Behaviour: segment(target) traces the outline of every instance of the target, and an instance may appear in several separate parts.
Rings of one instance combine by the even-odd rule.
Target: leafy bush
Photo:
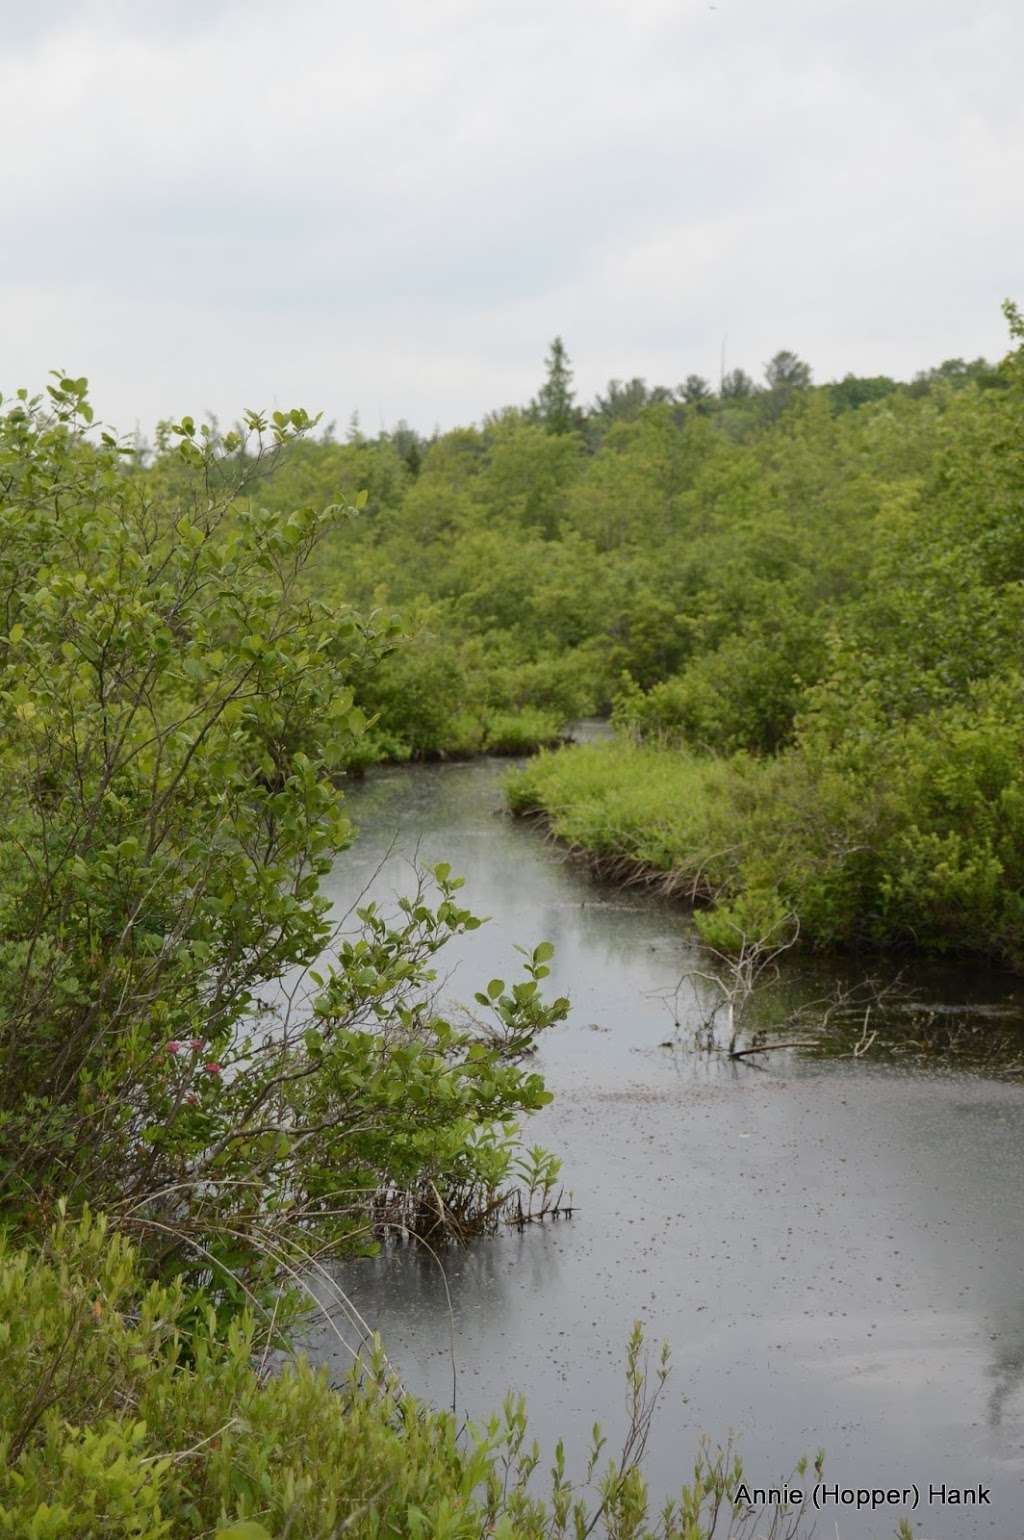
[[[477,927],[446,865],[390,922],[369,905],[354,936],[336,939],[318,883],[350,836],[336,777],[366,733],[351,681],[372,679],[393,632],[305,595],[300,578],[314,545],[336,510],[273,513],[246,499],[231,466],[237,443],[203,438],[189,418],[176,425],[180,462],[157,499],[152,478],[133,472],[112,435],[91,443],[85,381],[60,379],[45,404],[19,397],[0,421],[0,451],[9,483],[0,515],[0,580],[8,611],[0,650],[0,757],[7,808],[0,854],[0,1208],[30,1229],[56,1193],[109,1210],[144,1232],[154,1267],[215,1278],[226,1308],[267,1272],[361,1229],[378,1190],[465,1194],[491,1177],[487,1140],[511,1138],[513,1119],[547,1100],[541,1081],[498,1041],[441,1020],[432,1002],[433,958],[450,937]],[[566,1002],[543,1006],[538,987],[548,970],[535,957],[514,992],[519,1045],[566,1013]],[[310,426],[301,411],[248,420],[257,447],[243,471]]]
[[[817,681],[826,658],[825,640],[816,617],[785,611],[771,622],[761,622],[724,639],[715,650],[700,654],[683,672],[654,685],[647,693],[628,691],[617,699],[614,715],[616,722],[641,737],[722,754],[745,748],[764,753],[778,752],[792,737],[795,719],[808,685]]]

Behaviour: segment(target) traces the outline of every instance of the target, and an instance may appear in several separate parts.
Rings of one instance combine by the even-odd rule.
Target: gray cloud
[[[564,334],[586,397],[614,374],[674,383],[692,369],[715,375],[725,334],[729,362],[756,371],[779,345],[798,349],[823,379],[848,369],[906,374],[952,353],[996,355],[1005,347],[999,300],[1024,291],[1024,109],[1018,82],[1024,15],[1014,0],[979,7],[970,0],[713,0],[433,0],[380,0],[371,8],[298,0],[290,7],[187,3],[168,9],[124,3],[57,5],[8,29],[0,80],[14,146],[1,172],[6,227],[0,301],[5,343],[2,388],[39,383],[54,365],[90,373],[99,410],[124,426],[188,409],[233,416],[245,404],[298,401],[343,419],[357,405],[369,426],[404,415],[421,427],[464,421],[534,392],[549,337]]]

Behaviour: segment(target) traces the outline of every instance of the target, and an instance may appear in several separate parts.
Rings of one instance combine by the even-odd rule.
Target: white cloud
[[[119,0],[95,0],[18,17],[0,64],[9,138],[0,178],[7,236],[0,285],[5,342],[2,388],[39,383],[54,364],[92,374],[99,409],[127,425],[201,405],[229,418],[247,403],[300,400],[342,420],[359,404],[368,422],[405,415],[424,427],[470,419],[535,389],[549,337],[565,335],[584,395],[635,372],[672,384],[692,370],[715,375],[724,331],[731,361],[756,371],[779,345],[798,348],[823,379],[847,369],[907,373],[950,354],[998,353],[1005,343],[998,305],[1005,292],[1024,296],[1023,111],[1017,77],[1024,22],[1017,0],[997,0],[980,10],[968,0],[713,0],[437,0],[380,0],[372,7],[298,0],[289,8],[187,0],[172,12]]]

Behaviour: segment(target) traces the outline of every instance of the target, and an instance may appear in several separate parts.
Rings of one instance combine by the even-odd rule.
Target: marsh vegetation
[[[659,1013],[685,973],[705,991],[695,1042],[633,1044],[656,1057],[653,1106],[683,1061],[769,1085],[783,1064],[798,1085],[810,1061],[766,1036],[775,997],[788,1030],[812,1007],[784,1005],[795,942],[862,955],[966,956],[1015,969],[1024,962],[1024,686],[1022,682],[1024,325],[1007,306],[1014,350],[999,366],[944,367],[909,384],[854,379],[816,388],[804,363],[783,349],[758,389],[744,376],[668,389],[615,381],[590,409],[579,407],[561,343],[534,402],[428,440],[406,429],[338,440],[303,409],[248,414],[231,432],[184,415],[145,447],[95,423],[86,380],[59,373],[44,393],[4,401],[0,425],[0,719],[6,819],[0,849],[0,1207],[5,1339],[10,1349],[0,1521],[12,1533],[168,1536],[360,1534],[706,1536],[756,1522],[727,1503],[732,1455],[705,1449],[676,1504],[654,1519],[639,1458],[652,1455],[652,1401],[634,1321],[645,1295],[634,1265],[617,1341],[629,1340],[627,1432],[621,1459],[606,1465],[599,1430],[584,1461],[594,1501],[579,1495],[558,1452],[549,1498],[536,1497],[520,1409],[471,1433],[407,1395],[380,1367],[336,1392],[302,1366],[268,1380],[262,1371],[293,1341],[311,1279],[339,1255],[386,1267],[396,1232],[436,1246],[489,1232],[492,1250],[585,1233],[553,1221],[595,1207],[578,1194],[582,1133],[537,1145],[587,977],[566,965],[558,915],[538,934],[520,853],[541,830],[487,818],[477,860],[423,852],[432,824],[420,801],[412,887],[380,896],[352,847],[357,776],[386,765],[544,751],[512,771],[506,795],[618,883],[646,884],[651,912],[672,914],[666,977],[616,961]],[[995,1041],[984,1019],[933,993],[893,1031],[894,1011],[843,993],[818,1010],[813,1034],[838,1085],[871,1062],[882,1106],[889,1091],[879,1053],[984,1059]],[[447,963],[480,945],[482,918],[464,897],[501,847],[502,958],[453,998]],[[596,1002],[580,1072],[600,1072],[602,1039],[643,1018],[635,994]],[[998,1089],[958,1089],[970,1105],[1014,1125],[1019,1053]],[[611,718],[611,740],[549,750],[587,712]],[[624,1060],[596,1099],[650,1095]],[[1016,1395],[1012,1341],[999,1361],[1000,1420]],[[393,775],[437,789],[437,768],[377,769],[368,791]],[[714,1231],[714,1214],[675,1209],[695,1247]],[[323,1494],[312,1448],[329,1448],[338,1486]],[[614,1147],[623,1120],[607,1116],[601,1134]],[[937,1108],[937,1080],[913,1084]]]

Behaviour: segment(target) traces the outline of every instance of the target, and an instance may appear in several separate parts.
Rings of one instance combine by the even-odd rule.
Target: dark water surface
[[[375,898],[411,889],[411,860],[447,860],[466,880],[465,901],[491,922],[450,949],[449,996],[465,1002],[493,976],[518,977],[514,945],[556,944],[550,989],[573,998],[571,1019],[548,1033],[536,1062],[557,1098],[530,1122],[526,1137],[557,1152],[577,1204],[574,1218],[484,1239],[444,1257],[453,1314],[457,1409],[478,1418],[498,1408],[507,1388],[526,1392],[532,1430],[546,1450],[564,1433],[570,1460],[581,1455],[595,1418],[615,1440],[624,1420],[623,1355],[632,1321],[641,1318],[652,1341],[670,1340],[675,1364],[646,1465],[656,1496],[675,1490],[689,1467],[699,1433],[736,1434],[750,1479],[762,1485],[788,1474],[797,1456],[825,1447],[827,1480],[851,1487],[921,1486],[990,1487],[990,1508],[921,1507],[914,1532],[932,1540],[1019,1539],[1024,1525],[1024,1082],[903,1063],[765,1055],[758,1067],[724,1062],[660,1045],[674,1034],[670,996],[682,972],[700,960],[685,914],[647,895],[598,886],[533,827],[501,815],[504,763],[482,763],[379,771],[350,794],[361,837],[340,862],[329,890],[343,912],[369,881]],[[341,1284],[376,1330],[410,1389],[445,1406],[452,1402],[449,1301],[440,1265],[426,1253],[398,1248],[340,1270]],[[922,975],[936,1006],[1018,1007],[1005,976]],[[832,1506],[819,1518],[818,1535],[849,1540],[893,1535],[899,1510],[866,1517]],[[349,1362],[325,1332],[316,1352],[341,1375]]]

